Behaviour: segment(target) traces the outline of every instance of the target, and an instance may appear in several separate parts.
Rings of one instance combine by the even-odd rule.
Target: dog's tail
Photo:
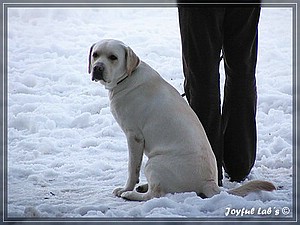
[[[258,180],[253,180],[255,181],[251,181],[237,188],[226,191],[230,194],[231,194],[244,197],[245,196],[252,192],[263,191],[271,191],[276,190],[276,188],[271,182]]]

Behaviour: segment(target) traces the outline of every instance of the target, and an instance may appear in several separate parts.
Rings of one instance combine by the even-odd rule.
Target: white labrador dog
[[[93,45],[90,50],[89,59],[89,71],[92,75],[92,81],[100,81],[109,91],[110,105],[112,113],[126,135],[128,144],[129,153],[128,176],[127,182],[124,187],[118,188],[112,192],[116,195],[131,200],[148,200],[154,197],[161,197],[168,193],[189,192],[195,192],[202,197],[210,197],[221,192],[217,184],[217,171],[216,160],[204,130],[197,116],[177,91],[160,76],[157,72],[144,62],[139,59],[130,47],[117,40],[103,40]],[[240,187],[227,192],[241,196],[246,196],[249,192],[262,190],[271,191],[275,189],[274,184],[264,181],[252,181]],[[134,190],[135,186],[139,181],[139,176],[143,153],[149,158],[144,169],[148,184]]]

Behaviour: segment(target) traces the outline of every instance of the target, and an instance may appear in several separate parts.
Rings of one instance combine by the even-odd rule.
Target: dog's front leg
[[[144,139],[142,135],[135,132],[127,132],[126,134],[128,145],[129,154],[128,171],[128,178],[126,184],[124,188],[117,188],[113,191],[114,195],[118,196],[120,197],[122,193],[123,193],[127,191],[132,191],[139,180],[139,176],[142,159],[144,148]]]

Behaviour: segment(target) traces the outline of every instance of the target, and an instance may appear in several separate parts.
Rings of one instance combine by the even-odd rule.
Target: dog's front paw
[[[123,193],[127,191],[129,191],[124,188],[116,188],[115,190],[114,188],[113,194],[118,197],[121,197],[122,193]]]
[[[128,200],[132,200],[134,195],[134,191],[125,191],[127,192],[123,192],[120,197],[121,197]]]

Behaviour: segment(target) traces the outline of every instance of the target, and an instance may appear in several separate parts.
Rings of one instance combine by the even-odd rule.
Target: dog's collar
[[[128,78],[128,75],[126,76],[119,81],[117,82],[117,86],[118,85],[124,81],[124,80]]]

